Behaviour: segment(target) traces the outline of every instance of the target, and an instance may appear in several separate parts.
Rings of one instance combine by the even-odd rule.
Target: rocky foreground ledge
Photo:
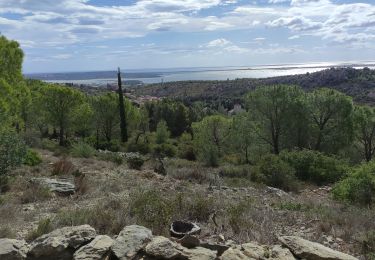
[[[39,237],[29,244],[22,240],[8,239],[0,239],[0,260],[38,259],[65,260],[72,259],[79,260],[104,259],[108,260],[115,259],[125,260],[132,259],[175,259],[208,260],[220,259],[225,260],[258,259],[269,259],[292,260],[296,259],[317,260],[353,260],[358,258],[339,252],[335,251],[320,244],[311,242],[298,237],[290,236],[279,237],[280,245],[270,246],[263,246],[256,243],[248,243],[240,245],[228,244],[218,244],[202,242],[196,237],[189,235],[177,240],[159,236],[153,236],[151,230],[141,226],[133,225],[125,227],[115,239],[105,235],[97,235],[95,229],[88,225],[65,227]]]

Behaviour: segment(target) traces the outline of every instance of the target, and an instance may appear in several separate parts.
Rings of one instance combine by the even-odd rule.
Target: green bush
[[[156,233],[161,233],[168,228],[171,222],[173,214],[173,206],[170,201],[165,197],[161,196],[159,192],[152,190],[134,193],[130,196],[132,199],[129,206],[131,216],[135,218],[138,223],[152,229]]]
[[[129,168],[132,169],[140,170],[142,167],[144,163],[144,159],[139,156],[133,156],[135,157],[131,157],[127,159],[127,163]]]
[[[154,154],[163,157],[174,157],[176,154],[176,147],[171,144],[165,143],[163,144],[158,144],[154,146],[153,151],[154,149]]]
[[[221,177],[232,178],[246,178],[250,179],[251,177],[251,169],[249,165],[243,165],[239,166],[231,165],[226,165],[219,168],[219,174]]]
[[[282,159],[295,169],[295,174],[297,178],[301,180],[306,181],[312,182],[318,185],[322,185],[336,182],[342,178],[346,173],[348,169],[347,163],[341,160],[331,157],[327,156],[322,153],[316,151],[306,150],[301,151],[283,152],[279,155]]]
[[[114,152],[104,151],[105,152],[101,151],[97,153],[97,157],[101,160],[108,161],[110,161],[117,164],[117,165],[121,165],[122,164],[124,160],[122,156],[119,154]]]
[[[282,189],[286,191],[297,191],[298,187],[296,178],[294,174],[295,172],[293,168],[289,164],[284,161],[278,156],[270,154],[263,157],[257,164],[256,171],[251,178],[255,181],[263,183],[270,186]]]
[[[371,161],[371,162],[363,164],[357,168],[344,179],[334,186],[333,193],[334,198],[339,200],[362,205],[370,206],[374,203],[375,199],[375,161]]]
[[[24,164],[30,166],[35,166],[41,163],[42,161],[42,159],[40,155],[35,151],[30,149],[28,149],[24,160]]]
[[[127,146],[127,151],[130,152],[138,152],[142,154],[146,154],[150,152],[150,146],[145,137],[143,136],[139,138],[138,142],[136,142],[135,138],[131,138],[128,143]]]
[[[95,149],[90,145],[84,142],[78,142],[72,146],[71,151],[72,156],[76,157],[87,158],[93,157],[95,153]]]
[[[45,219],[43,219],[39,221],[38,226],[37,228],[31,231],[27,234],[26,239],[28,241],[32,241],[39,237],[52,231],[53,229],[53,227],[49,218]]]

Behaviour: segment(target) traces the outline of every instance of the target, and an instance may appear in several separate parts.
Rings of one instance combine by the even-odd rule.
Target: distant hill
[[[322,71],[297,75],[284,76],[259,79],[241,79],[221,81],[191,81],[171,82],[160,84],[153,84],[135,89],[135,93],[139,95],[148,95],[160,97],[166,97],[175,98],[193,101],[201,100],[240,99],[245,93],[259,86],[274,84],[289,84],[298,85],[308,91],[321,87],[327,87],[335,89],[353,97],[356,102],[361,103],[369,103],[375,104],[375,71],[368,68],[361,69],[347,68],[331,68]]]

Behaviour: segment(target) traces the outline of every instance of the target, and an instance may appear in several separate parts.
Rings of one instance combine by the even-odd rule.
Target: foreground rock
[[[5,239],[0,239],[0,259],[3,260],[14,260],[25,259],[28,251],[28,246],[26,242],[22,240],[11,239],[3,238]]]
[[[65,180],[60,180],[48,178],[35,178],[31,180],[49,189],[50,191],[55,192],[60,195],[66,196],[71,195],[75,193],[75,185]]]
[[[172,241],[164,237],[158,236],[153,238],[151,242],[146,246],[145,251],[148,256],[153,257],[157,259],[178,259],[201,260],[212,260],[216,259],[217,252],[201,247],[197,247],[192,249],[185,248],[177,243]]]
[[[320,244],[316,243],[294,236],[284,236],[279,238],[279,240],[284,246],[288,247],[293,254],[298,257],[308,260],[356,260],[357,258],[331,249]]]
[[[74,260],[96,260],[105,259],[110,253],[110,249],[113,243],[113,241],[109,236],[103,235],[98,235],[93,241],[77,250],[74,254]]]
[[[88,243],[95,238],[96,234],[95,229],[88,225],[81,225],[83,226],[67,227],[61,228],[40,237],[33,241],[30,246],[30,250],[28,253],[28,257],[36,259],[54,259],[59,260],[72,259],[75,250],[81,246]]]
[[[121,260],[129,259],[133,259],[137,255],[139,251],[145,247],[147,243],[151,241],[152,237],[152,231],[144,227],[135,225],[131,225],[124,228],[120,233],[114,242],[112,249],[113,252],[116,257]]]

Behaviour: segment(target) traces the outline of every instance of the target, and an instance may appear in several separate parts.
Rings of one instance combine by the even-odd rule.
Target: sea
[[[280,76],[293,75],[311,73],[334,67],[352,67],[358,69],[366,67],[371,69],[375,69],[375,61],[361,61],[359,62],[306,63],[302,64],[285,64],[271,65],[253,66],[221,67],[206,67],[184,68],[160,69],[123,70],[122,73],[123,80],[130,84],[139,85],[151,84],[164,82],[213,80],[231,80],[243,78],[264,78]],[[27,78],[37,79],[53,83],[63,83],[80,84],[100,87],[109,84],[115,84],[117,81],[117,71],[89,71],[87,72],[69,72],[43,73],[25,74]]]

